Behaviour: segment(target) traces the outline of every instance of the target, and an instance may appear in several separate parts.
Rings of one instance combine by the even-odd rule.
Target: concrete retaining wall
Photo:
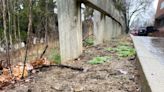
[[[95,12],[95,16],[94,25],[95,44],[100,44],[104,41],[110,41],[111,39],[116,37],[120,35],[120,33],[124,28],[124,22],[122,18],[122,15],[124,14],[121,13],[115,8],[113,3],[112,0],[57,0],[58,10],[58,14],[59,30],[60,48],[61,58],[62,62],[65,61],[71,60],[77,58],[82,52],[82,32],[81,28],[82,28],[81,16],[80,5],[82,2],[91,7],[95,9],[101,13],[96,12],[98,13]]]
[[[115,38],[121,35],[122,31],[122,26],[117,22],[110,17],[106,16],[102,16],[104,15],[97,11],[94,11],[94,31],[95,41],[95,45],[100,44],[104,42],[112,41],[110,40],[113,38]]]
[[[121,26],[124,25],[124,20],[122,18],[123,14],[116,9],[112,0],[78,0],[93,8],[99,11],[107,16],[111,17],[112,19],[113,20],[120,24]]]
[[[82,27],[80,7],[80,3],[77,2],[77,0],[57,0],[58,10],[58,14],[59,30],[59,34],[60,46],[60,50],[61,58],[62,62],[64,62],[78,57],[82,52]]]

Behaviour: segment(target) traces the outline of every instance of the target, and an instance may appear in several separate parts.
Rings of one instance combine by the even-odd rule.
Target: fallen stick
[[[34,69],[40,69],[44,68],[55,67],[66,68],[78,71],[83,71],[85,69],[82,68],[70,66],[61,64],[57,64],[59,65],[48,65],[50,66],[43,65],[42,67],[38,67]]]
[[[48,46],[47,44],[43,52],[40,57],[40,60],[42,58],[46,51],[48,47]]]

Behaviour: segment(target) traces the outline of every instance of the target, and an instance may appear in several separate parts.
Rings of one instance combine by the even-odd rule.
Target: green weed
[[[88,37],[90,38],[85,39],[83,44],[85,45],[83,46],[92,46],[94,43],[94,39],[92,37]]]
[[[134,56],[136,52],[135,53],[135,49],[129,46],[124,44],[125,45],[120,45],[114,48],[108,48],[105,50],[110,51],[116,52],[119,57],[130,57]]]
[[[91,60],[87,63],[92,64],[94,65],[95,64],[101,64],[105,62],[109,59],[111,58],[106,56],[104,57],[96,57]]]
[[[48,58],[50,60],[54,61],[54,63],[59,64],[61,63],[61,57],[59,53],[58,54],[56,49],[52,49],[50,54]]]

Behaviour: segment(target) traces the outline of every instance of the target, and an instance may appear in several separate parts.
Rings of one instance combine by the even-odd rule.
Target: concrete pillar
[[[105,15],[104,15],[99,12],[95,10],[94,13],[94,19],[93,17],[94,21],[94,38],[95,36],[94,44],[97,45],[103,43],[103,36],[105,35],[103,35],[105,28],[104,29],[105,25],[104,27],[105,23]]]
[[[121,25],[118,25],[118,36],[122,35],[121,34],[122,29],[121,31]]]
[[[116,27],[115,34],[115,38],[118,37],[118,28],[119,24],[117,23],[116,22]]]
[[[113,31],[113,23],[111,18],[107,16],[106,16],[105,20],[106,18],[105,22],[105,26],[104,37],[104,41],[110,41],[112,39]]]
[[[113,31],[112,38],[113,40],[116,36],[115,37],[116,27],[116,23],[117,22],[113,21]]]
[[[80,8],[80,3],[78,3],[78,0],[57,0],[58,10],[58,16],[59,28],[60,50],[61,58],[62,62],[68,61],[78,57],[82,52],[82,27],[81,18],[80,13],[81,15]]]

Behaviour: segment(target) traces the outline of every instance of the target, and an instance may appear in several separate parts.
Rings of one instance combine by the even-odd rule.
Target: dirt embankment
[[[68,61],[67,65],[84,68],[84,71],[78,71],[67,68],[53,67],[48,68],[44,68],[39,72],[30,76],[31,77],[27,78],[25,82],[20,82],[13,85],[11,85],[7,87],[0,91],[9,92],[140,92],[140,86],[138,82],[139,75],[136,67],[135,64],[136,61],[134,57],[133,58],[129,57],[119,57],[116,53],[111,51],[107,51],[106,48],[112,47],[116,47],[118,44],[118,40],[116,40],[108,44],[101,45],[97,46],[94,46],[86,48],[81,56],[77,59],[73,61]],[[99,64],[89,64],[88,61],[91,60],[96,57],[101,57],[100,56],[105,57],[103,56],[107,56],[111,57],[109,60],[103,63]],[[129,45],[132,46],[131,42]]]

